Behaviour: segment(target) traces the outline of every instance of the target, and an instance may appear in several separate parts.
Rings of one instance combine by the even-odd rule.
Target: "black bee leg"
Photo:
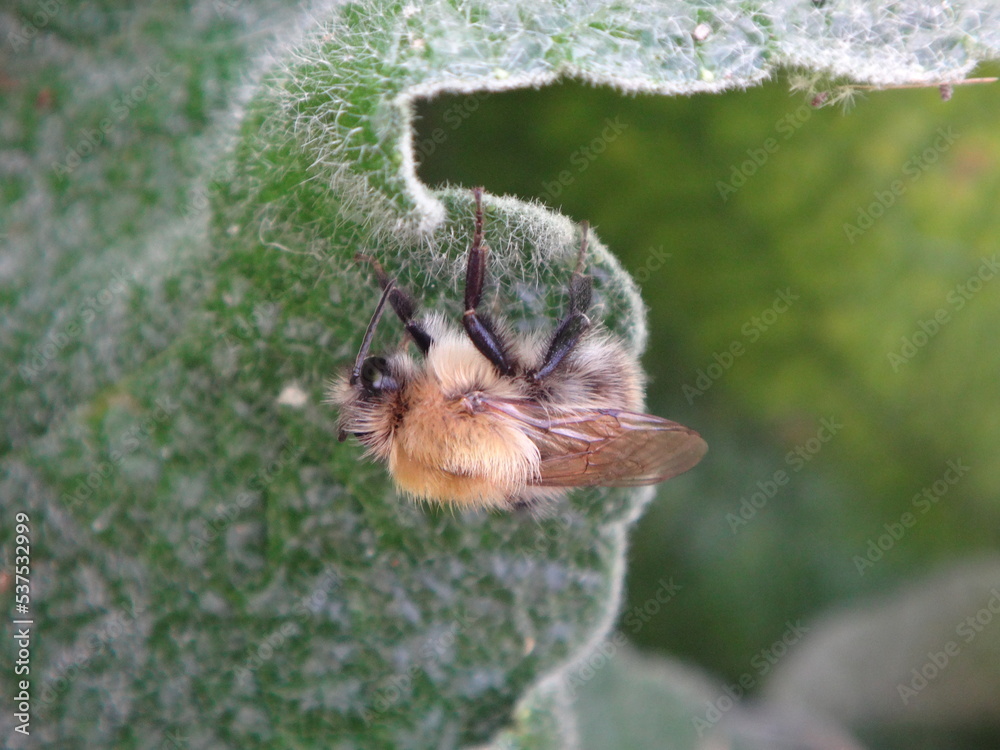
[[[488,247],[483,243],[482,223],[483,219],[481,202],[482,188],[475,188],[473,192],[476,203],[475,231],[472,245],[468,256],[465,291],[465,311],[463,317],[463,326],[475,346],[497,369],[502,375],[513,375],[514,369],[507,346],[488,317],[477,312],[482,296]]]
[[[569,310],[555,331],[541,366],[528,376],[537,383],[541,381],[557,369],[591,326],[591,322],[586,313],[590,308],[592,296],[592,278],[582,273],[583,262],[587,246],[588,224],[585,222],[581,224],[583,233],[577,266],[570,280],[569,289]]]
[[[390,293],[389,301],[397,315],[403,323],[406,330],[410,335],[417,346],[423,354],[427,353],[432,343],[432,339],[420,323],[413,319],[416,308],[416,302],[411,296],[395,287]]]
[[[575,347],[591,325],[590,319],[583,312],[575,311],[567,315],[556,330],[541,366],[529,376],[536,382],[540,382],[553,373],[563,362],[565,358]]]
[[[388,297],[388,301],[421,352],[426,354],[433,340],[420,323],[413,319],[417,306],[415,299],[404,291],[393,285]],[[377,260],[370,256],[358,254],[355,259],[371,263],[380,287],[383,291],[393,283]]]
[[[530,512],[536,507],[536,501],[532,499],[518,498],[512,498],[508,501],[510,510],[517,512]]]

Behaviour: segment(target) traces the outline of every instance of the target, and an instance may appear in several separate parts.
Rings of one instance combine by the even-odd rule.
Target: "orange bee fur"
[[[414,499],[452,504],[461,507],[519,507],[561,495],[574,486],[630,486],[656,483],[693,467],[705,453],[706,445],[697,433],[675,423],[642,413],[643,379],[638,361],[618,339],[594,326],[586,314],[590,304],[590,278],[582,274],[588,231],[584,224],[578,267],[570,281],[570,309],[552,334],[518,337],[479,310],[487,252],[482,233],[481,191],[476,190],[476,233],[470,250],[466,280],[466,309],[461,332],[436,313],[420,320],[415,315],[416,303],[390,280],[376,261],[371,260],[383,292],[352,371],[329,384],[328,401],[339,406],[341,439],[354,434],[367,448],[369,457],[385,462],[398,489]],[[367,356],[372,336],[386,304],[390,303],[423,356],[419,361],[403,349],[383,357]]]

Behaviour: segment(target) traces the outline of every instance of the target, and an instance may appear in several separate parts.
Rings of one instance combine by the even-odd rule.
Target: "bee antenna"
[[[368,326],[352,371],[350,379],[350,385],[355,385],[359,379],[363,363],[369,351],[376,327],[383,313],[390,294],[394,288],[394,284],[390,280],[385,287]]]
[[[475,202],[475,230],[473,244],[481,244],[483,237],[482,229],[483,227],[483,214],[482,203],[483,187],[474,187],[472,190]]]
[[[589,221],[582,221],[580,225],[582,232],[582,236],[575,273],[576,274],[582,274],[585,263],[585,258],[588,245],[589,225]]]
[[[355,262],[364,263],[371,265],[375,273],[379,286],[384,290],[389,283],[390,279],[380,263],[373,256],[361,253],[357,253],[354,257]]]

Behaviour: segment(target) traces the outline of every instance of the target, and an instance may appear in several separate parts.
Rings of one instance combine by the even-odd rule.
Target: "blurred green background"
[[[956,87],[952,101],[943,102],[936,87],[861,95],[850,109],[809,107],[810,96],[790,93],[787,79],[749,90],[714,96],[630,98],[570,82],[535,92],[447,97],[420,105],[418,144],[424,181],[436,186],[446,181],[539,200],[590,223],[641,283],[649,310],[649,410],[700,430],[712,448],[699,468],[663,486],[632,535],[626,597],[618,627],[646,652],[679,657],[711,671],[709,690],[747,674],[763,678],[757,659],[788,631],[788,622],[816,622],[833,608],[887,601],[908,584],[997,549],[1000,424],[996,335],[1000,284],[991,274],[998,243],[999,85]],[[129,253],[135,236],[175,221],[179,207],[187,206],[193,157],[174,158],[231,105],[232,86],[246,73],[241,48],[255,49],[284,11],[278,2],[142,5],[112,1],[63,6],[44,29],[59,42],[22,56],[8,41],[0,91],[10,119],[5,167],[11,176],[0,185],[7,206],[36,188],[56,203],[51,220],[41,199],[37,211],[53,224],[36,234],[49,256],[86,266],[78,245]],[[189,60],[170,79],[171,97],[150,97],[89,164],[67,182],[53,178],[50,165],[87,126],[106,115],[118,81],[130,82],[135,49],[145,59]],[[864,736],[870,748],[998,748],[1000,732],[966,728],[963,735],[942,722],[900,740],[873,729]],[[970,467],[878,560],[861,564],[870,547],[915,508],[914,497],[946,476],[950,462]],[[40,262],[13,283],[51,290],[76,283]],[[996,681],[1000,668],[1000,624],[995,618],[981,671]],[[908,642],[904,671],[943,640],[933,632],[926,647]],[[966,692],[1000,709],[1000,692],[987,681]],[[48,411],[26,408],[18,426],[47,429]],[[23,23],[34,17],[37,3],[22,2],[8,11]],[[623,679],[636,679],[630,659],[621,659]],[[30,395],[57,412],[49,391]],[[893,627],[875,648],[907,634]],[[936,685],[968,673],[957,665]],[[855,672],[858,693],[872,680]],[[949,627],[960,610],[942,608]],[[608,694],[594,690],[591,701],[608,703]],[[76,75],[98,83],[73,88]],[[892,686],[882,692],[899,706]]]
[[[638,645],[696,662],[731,680],[749,670],[753,656],[782,636],[787,623],[888,592],[948,565],[996,549],[1000,536],[1000,462],[1000,392],[998,388],[1000,292],[996,263],[1000,232],[1000,102],[997,85],[960,86],[946,102],[936,88],[865,93],[847,107],[812,108],[809,96],[790,93],[787,79],[755,89],[716,96],[631,98],[574,83],[512,94],[444,97],[421,106],[418,140],[422,178],[433,186],[449,182],[540,200],[593,227],[640,282],[649,311],[648,410],[698,429],[710,443],[710,454],[696,470],[663,486],[633,536],[626,603],[619,625]],[[859,563],[886,528],[923,506],[907,532],[874,562]],[[642,610],[666,581],[680,588],[667,604]],[[941,485],[950,461],[970,468],[956,483]],[[914,503],[925,486],[936,500]]]

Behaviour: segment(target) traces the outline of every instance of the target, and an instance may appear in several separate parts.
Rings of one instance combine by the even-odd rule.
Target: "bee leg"
[[[497,369],[502,375],[509,376],[514,374],[514,369],[505,345],[495,330],[491,321],[487,318],[479,316],[473,308],[466,311],[463,317],[463,325],[468,335],[476,347]]]
[[[416,301],[409,295],[394,287],[389,297],[389,301],[397,315],[403,323],[406,330],[410,335],[417,346],[423,354],[427,353],[433,341],[431,337],[419,322],[413,319],[416,308]]]
[[[569,294],[570,312],[577,311],[585,313],[589,310],[592,300],[592,278],[582,272],[584,267],[585,257],[588,245],[589,223],[585,221],[581,223],[582,237],[576,267],[571,277],[569,287]]]
[[[585,221],[582,225],[583,234],[577,266],[571,277],[569,287],[569,310],[555,331],[541,366],[528,376],[537,383],[542,381],[557,369],[591,326],[591,322],[586,313],[591,306],[592,292],[592,278],[582,273],[583,262],[587,246],[588,225]]]
[[[513,363],[507,346],[489,318],[478,313],[477,309],[481,301],[485,277],[485,270],[488,248],[483,242],[482,224],[483,220],[481,201],[482,188],[473,189],[476,204],[475,233],[468,257],[464,300],[465,310],[463,317],[463,326],[475,346],[497,369],[503,375],[512,375],[514,371]]]
[[[394,285],[389,294],[388,301],[417,346],[423,354],[427,353],[433,340],[420,323],[413,319],[417,306],[416,299]],[[370,256],[358,254],[355,259],[371,263],[380,287],[384,291],[389,285],[393,283],[378,261]]]
[[[536,504],[534,500],[523,498],[510,498],[509,501],[510,510],[516,512],[529,512],[533,510]]]
[[[587,315],[579,311],[572,311],[561,322],[554,334],[541,366],[528,376],[535,382],[540,382],[556,371],[591,326],[591,322]]]

